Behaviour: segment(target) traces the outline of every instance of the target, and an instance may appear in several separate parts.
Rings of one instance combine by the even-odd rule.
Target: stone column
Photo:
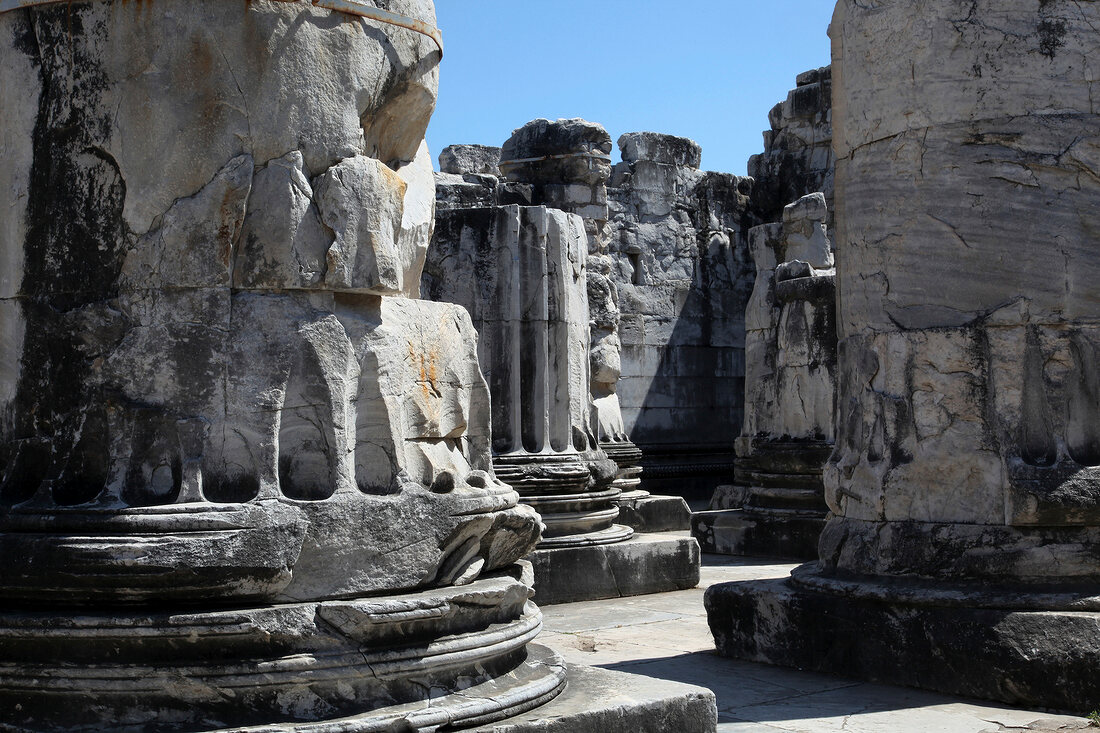
[[[497,474],[520,492],[523,501],[539,511],[546,526],[541,547],[613,543],[630,537],[631,529],[616,524],[618,489],[611,487],[616,467],[599,451],[589,392],[589,325],[585,270],[587,238],[581,217],[545,207],[513,205],[489,208],[460,209],[443,213],[424,279],[427,297],[461,305],[469,311],[480,336],[479,351],[492,396],[492,450]]]
[[[582,120],[536,120],[517,130],[503,147],[499,167],[508,179],[496,179],[479,160],[484,148],[452,146],[439,176],[441,213],[422,282],[426,296],[466,306],[481,337],[480,352],[492,395],[494,464],[498,475],[518,489],[524,501],[538,510],[546,526],[543,539],[533,556],[539,599],[560,602],[662,591],[694,586],[698,581],[698,546],[691,538],[638,534],[619,521],[621,485],[630,485],[631,465],[619,468],[601,448],[600,429],[628,445],[621,427],[616,428],[614,392],[598,406],[591,390],[593,383],[614,385],[614,292],[588,270],[590,252],[600,247],[607,212],[603,200],[610,141],[602,127]]]
[[[0,720],[22,730],[204,730],[238,726],[424,730],[503,717],[549,700],[565,685],[562,660],[528,644],[542,625],[522,559],[539,538],[538,516],[492,473],[487,388],[478,368],[475,330],[461,307],[416,300],[433,218],[434,184],[424,134],[436,97],[440,48],[429,36],[435,12],[429,0],[401,0],[347,14],[307,3],[162,1],[151,7],[107,2],[40,5],[0,13],[0,197]]]
[[[1097,437],[1100,264],[1095,256],[1100,215],[1100,125],[1091,60],[1100,52],[1100,4],[1055,0],[1043,3],[978,0],[961,15],[949,0],[869,4],[842,0],[833,19],[840,362],[837,448],[824,474],[832,516],[820,541],[820,562],[801,567],[785,586],[718,589],[707,599],[719,647],[727,653],[1020,703],[1088,711],[1100,696],[1100,600],[1100,441]]]
[[[749,245],[757,266],[757,279],[746,313],[746,374],[744,427],[737,443],[738,463],[733,484],[717,488],[709,511],[693,514],[693,532],[705,550],[719,553],[814,558],[826,515],[822,469],[832,452],[836,371],[835,282],[834,256],[825,225],[828,216],[824,194],[815,192],[785,207],[781,223],[757,226],[749,231]]]

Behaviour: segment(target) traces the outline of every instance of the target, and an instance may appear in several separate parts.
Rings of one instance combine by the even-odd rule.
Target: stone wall
[[[755,269],[746,244],[750,181],[730,174],[699,171],[701,149],[691,140],[653,133],[630,133],[619,138],[624,161],[614,167],[608,191],[608,232],[611,275],[618,287],[621,316],[619,335],[623,346],[619,392],[626,432],[645,454],[645,488],[706,498],[722,475],[732,472],[733,439],[740,433],[744,388],[745,306],[753,287]]]

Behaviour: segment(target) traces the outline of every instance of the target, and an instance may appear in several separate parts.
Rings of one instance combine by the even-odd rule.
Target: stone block
[[[542,605],[638,595],[694,588],[699,582],[699,545],[693,538],[678,534],[661,533],[639,534],[616,544],[540,549],[528,556],[534,567],[537,602]]]
[[[1022,593],[1013,587],[989,585],[973,591],[894,580],[879,584],[837,580],[829,583],[814,574],[813,565],[803,565],[788,579],[727,583],[709,587],[704,600],[719,654],[759,662],[1002,701],[1009,704],[1076,711],[1092,710],[1100,696],[1100,614],[1093,599],[1073,612],[1050,610],[1060,598]]]
[[[617,142],[624,161],[631,163],[645,160],[696,169],[700,167],[702,151],[698,144],[687,138],[651,132],[624,133]]]
[[[483,145],[470,145],[451,145],[443,149],[438,158],[441,172],[460,175],[469,174],[480,174],[500,177],[500,172],[497,166],[500,160],[501,151],[499,147]]]
[[[617,502],[620,510],[617,521],[633,528],[638,532],[663,532],[689,529],[691,522],[691,512],[685,500],[679,496],[648,495],[640,498],[631,498],[621,499]]]

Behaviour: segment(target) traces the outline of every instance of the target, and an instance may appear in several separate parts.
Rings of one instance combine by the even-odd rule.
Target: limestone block
[[[580,182],[596,185],[606,182],[610,176],[612,143],[609,135],[602,126],[578,118],[553,121],[542,119],[534,120],[515,130],[501,150],[501,169],[510,180],[543,183],[567,183]],[[523,163],[512,163],[512,161],[527,161],[531,159],[541,159]]]
[[[500,172],[497,166],[500,160],[501,151],[499,147],[483,145],[467,145],[451,145],[443,149],[439,156],[440,169],[442,173],[459,175],[470,174],[480,174],[500,177]]]
[[[622,134],[617,142],[625,163],[636,163],[643,160],[696,169],[700,167],[702,151],[700,146],[691,139],[651,132],[638,132]]]
[[[802,261],[815,268],[826,269],[833,266],[832,247],[826,232],[826,223],[828,216],[826,201],[823,193],[818,192],[801,198],[797,201],[786,206],[783,211],[783,228],[786,239],[784,261]]]
[[[335,241],[328,253],[327,286],[339,290],[361,290],[378,294],[393,294],[401,292],[404,278],[403,254],[397,249],[406,185],[393,171],[376,159],[359,155],[346,159],[329,169],[317,182],[317,198],[322,222],[335,233]]]

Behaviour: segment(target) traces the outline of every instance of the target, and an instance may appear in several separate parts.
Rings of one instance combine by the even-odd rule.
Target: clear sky
[[[761,132],[768,128],[767,113],[794,86],[797,73],[829,64],[828,25],[834,3],[829,0],[485,0],[435,0],[445,45],[438,107],[427,134],[433,157],[446,145],[460,143],[502,144],[515,128],[534,118],[582,117],[604,125],[615,140],[624,132],[649,130],[691,137],[703,147],[703,169],[744,174],[748,157],[763,150]]]

